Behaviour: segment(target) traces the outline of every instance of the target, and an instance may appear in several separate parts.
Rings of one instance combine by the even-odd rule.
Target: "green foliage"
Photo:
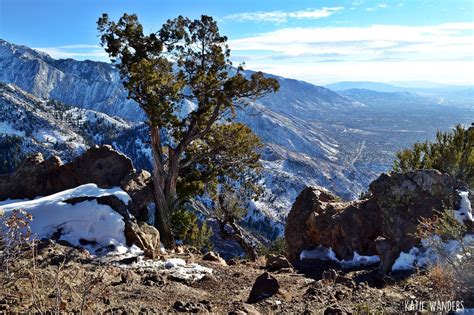
[[[278,237],[273,241],[269,244],[267,246],[263,245],[258,248],[259,255],[266,256],[271,255],[269,254],[280,255],[285,255],[286,253],[286,242],[284,237]]]
[[[0,137],[0,174],[8,173],[13,171],[19,166],[21,162],[25,157],[21,147],[22,143],[22,138],[15,136],[10,136],[6,135]]]
[[[456,125],[451,132],[444,132],[438,131],[434,142],[417,143],[410,149],[406,149],[397,153],[397,159],[394,163],[393,170],[404,172],[411,171],[417,169],[435,169],[449,174],[455,178],[465,181],[472,187],[474,187],[474,127],[467,129],[460,125]]]
[[[188,245],[193,246],[201,250],[207,250],[207,251],[212,249],[212,244],[210,239],[212,235],[212,231],[205,221],[200,223],[195,213],[188,211],[184,209],[178,209],[173,212],[171,217],[171,221],[173,230],[173,233],[177,239],[180,239],[184,244]]]
[[[439,236],[444,240],[455,240],[462,241],[463,237],[466,232],[466,226],[460,223],[456,220],[454,215],[454,211],[446,209],[432,218],[424,218],[420,219],[418,227],[417,226],[416,236],[421,239],[429,239],[435,236]]]
[[[236,183],[243,189],[250,189],[254,192],[258,192],[259,188],[255,184],[255,179],[261,169],[261,165],[259,160],[260,156],[259,152],[262,146],[260,139],[254,134],[250,128],[240,123],[233,122],[233,123],[222,124],[213,126],[208,134],[200,140],[193,141],[190,145],[187,151],[187,155],[183,160],[183,166],[180,171],[180,176],[178,180],[178,192],[182,199],[196,194],[209,193],[212,197],[216,198],[218,184],[222,184],[227,183],[227,189],[231,182]]]
[[[453,210],[447,209],[431,218],[420,218],[415,236],[425,240],[427,246],[431,247],[441,259],[437,262],[442,274],[446,274],[454,273],[454,278],[449,280],[453,282],[453,287],[457,287],[464,288],[467,292],[471,292],[474,288],[474,247],[464,238],[468,228],[463,224],[459,223],[455,218]],[[445,249],[445,244],[453,240],[457,241],[460,245],[460,251],[454,255]]]

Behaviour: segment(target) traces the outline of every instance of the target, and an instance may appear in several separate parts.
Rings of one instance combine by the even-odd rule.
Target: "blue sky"
[[[344,80],[399,81],[432,81],[444,83],[474,83],[474,0],[468,0],[385,0],[312,0],[256,0],[250,1],[212,0],[172,0],[168,1],[148,0],[0,0],[0,38],[47,52],[55,58],[89,59],[107,61],[107,57],[98,44],[96,25],[97,18],[105,11],[115,20],[124,13],[137,13],[146,31],[157,31],[167,19],[182,15],[194,18],[202,14],[211,15],[218,20],[221,33],[228,35],[234,62],[246,61],[247,68],[321,84]]]

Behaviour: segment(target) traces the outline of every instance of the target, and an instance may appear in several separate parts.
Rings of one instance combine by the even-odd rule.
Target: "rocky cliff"
[[[433,217],[437,212],[442,212],[448,209],[459,209],[459,188],[465,189],[465,185],[453,181],[450,176],[435,170],[420,170],[412,172],[383,174],[370,185],[371,195],[368,199],[345,203],[337,202],[336,197],[327,191],[310,187],[303,190],[296,200],[288,216],[285,234],[289,258],[293,261],[299,261],[302,250],[323,246],[332,249],[339,260],[351,260],[355,253],[366,256],[379,255],[381,260],[380,272],[385,273],[389,271],[395,261],[402,251],[407,251],[420,242],[414,235],[420,219]]]

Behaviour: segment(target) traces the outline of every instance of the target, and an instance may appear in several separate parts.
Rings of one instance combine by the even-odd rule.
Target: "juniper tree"
[[[407,149],[397,152],[396,156],[397,158],[394,163],[394,170],[406,172],[416,169],[435,169],[450,174],[453,178],[462,180],[474,187],[474,127],[466,128],[461,125],[457,125],[449,132],[438,131],[433,142],[427,141],[425,142],[415,143],[411,149]]]
[[[208,156],[202,156],[198,144],[210,139],[210,135],[218,133],[220,128],[215,126],[224,121],[229,122],[233,120],[237,108],[246,106],[250,101],[277,90],[279,85],[276,80],[264,77],[259,71],[246,78],[241,67],[233,68],[230,59],[230,50],[227,44],[227,37],[220,35],[217,24],[211,17],[203,15],[200,19],[192,20],[180,16],[165,23],[159,32],[145,35],[136,15],[125,14],[116,22],[110,20],[106,13],[98,21],[98,29],[101,35],[101,43],[118,69],[129,98],[135,100],[147,116],[147,123],[150,129],[153,158],[153,175],[156,210],[155,222],[165,246],[173,246],[173,238],[170,225],[170,214],[182,201],[178,192],[178,184],[188,190],[204,186],[198,182],[205,180],[201,175],[217,177],[218,167],[211,173],[200,174],[196,160],[218,162],[211,149]],[[183,114],[183,105],[191,101],[196,107],[191,112]],[[195,170],[192,176],[183,173],[184,168]],[[193,177],[193,185],[189,184],[183,179]],[[162,132],[170,138],[164,142]],[[222,152],[225,157],[230,155],[226,152]],[[196,153],[200,158],[193,158]]]

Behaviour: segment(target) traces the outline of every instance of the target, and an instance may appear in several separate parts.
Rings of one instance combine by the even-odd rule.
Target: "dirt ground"
[[[0,314],[20,312],[52,312],[134,314],[187,312],[244,314],[261,313],[335,314],[402,313],[415,306],[416,301],[450,301],[454,299],[451,293],[434,289],[425,275],[421,272],[410,275],[401,274],[390,277],[378,277],[376,266],[362,270],[337,270],[337,266],[321,262],[307,262],[292,271],[284,269],[270,274],[278,280],[280,288],[278,293],[254,304],[246,303],[256,278],[265,272],[265,262],[252,263],[244,260],[238,261],[235,265],[227,266],[214,262],[203,261],[200,254],[186,251],[180,254],[168,254],[165,258],[182,258],[188,263],[196,263],[214,270],[199,280],[185,280],[176,278],[160,269],[131,268],[110,264],[99,264],[85,251],[49,242],[39,246],[35,260],[29,252],[15,262],[11,270],[15,270],[14,279],[6,280],[5,273],[0,274],[2,281],[0,291]],[[335,267],[339,281],[324,278],[323,272]],[[474,301],[463,301],[463,308],[474,307]]]

